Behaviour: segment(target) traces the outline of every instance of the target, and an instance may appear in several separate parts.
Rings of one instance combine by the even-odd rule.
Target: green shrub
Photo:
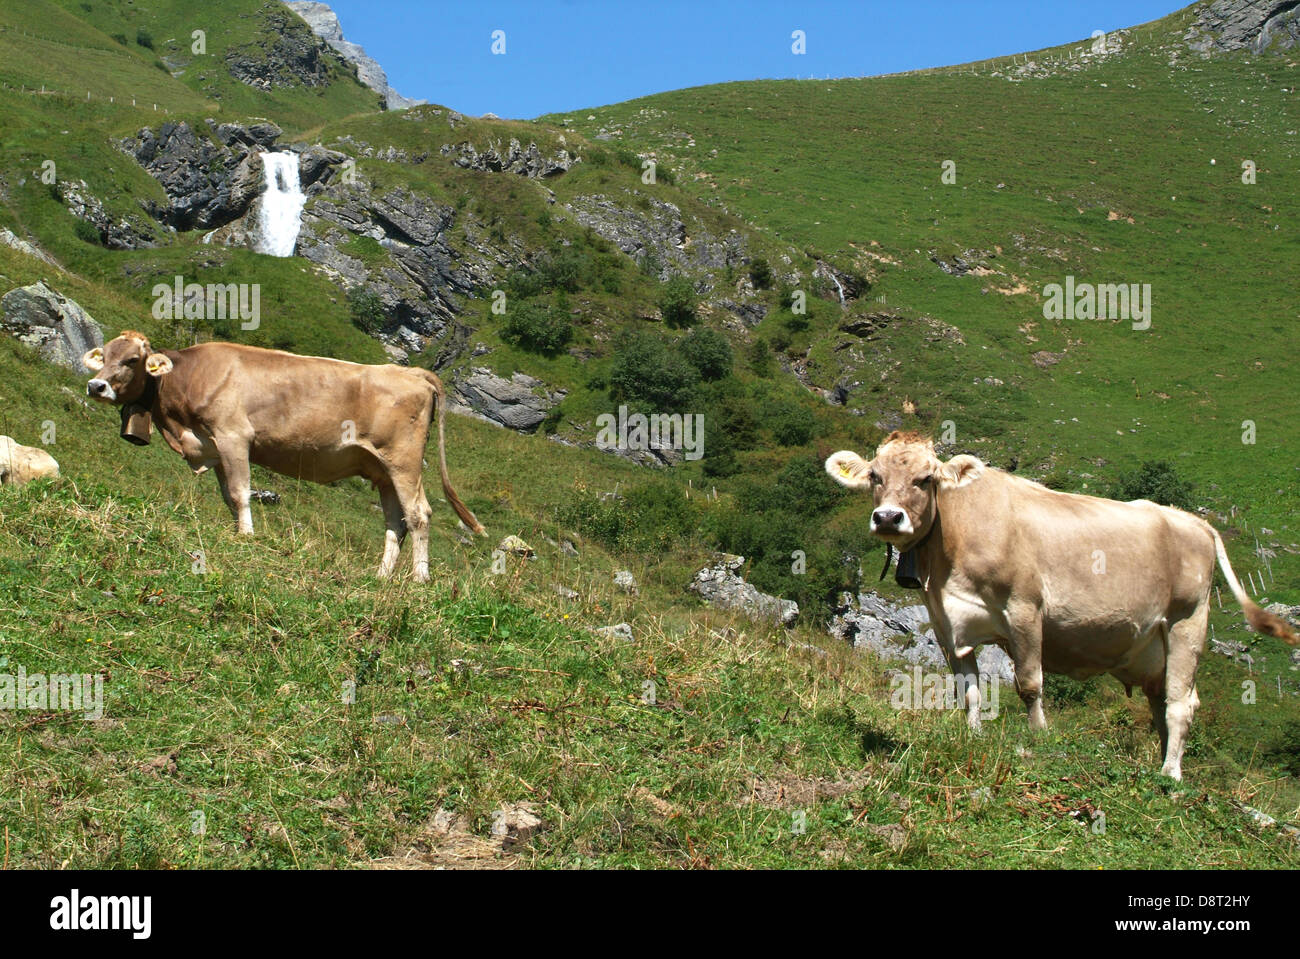
[[[614,399],[646,407],[655,412],[686,412],[699,404],[699,372],[659,336],[646,332],[625,336],[616,349],[609,379],[610,389]]]
[[[751,371],[756,376],[763,378],[770,377],[774,371],[774,365],[768,343],[763,337],[757,337],[751,344],[748,351],[748,359]]]
[[[387,319],[382,300],[378,294],[364,287],[358,286],[348,291],[347,296],[348,311],[353,324],[369,335],[375,335],[382,331]]]
[[[76,237],[86,243],[97,245],[101,244],[101,235],[99,230],[91,223],[85,220],[77,218],[74,223],[74,233]]]
[[[691,332],[681,341],[680,350],[685,359],[699,372],[701,379],[707,382],[724,378],[730,374],[734,360],[733,352],[729,342],[725,336],[717,331],[707,328],[701,328]]]
[[[673,328],[683,328],[692,326],[697,318],[697,300],[694,287],[689,279],[675,275],[663,284],[659,295],[658,304],[666,325]]]
[[[573,335],[572,324],[567,314],[558,307],[523,300],[508,307],[505,320],[500,333],[502,339],[522,349],[547,355],[555,355],[571,342]]]
[[[1173,466],[1165,461],[1145,461],[1136,470],[1121,473],[1106,495],[1112,498],[1124,501],[1144,499],[1160,504],[1191,510],[1195,494],[1193,484],[1178,475]]]
[[[613,549],[628,552],[658,552],[682,545],[690,540],[700,525],[702,500],[686,498],[681,486],[670,482],[653,480],[631,487],[618,496],[599,492],[582,485],[576,486],[568,499],[556,508],[557,521]]]
[[[749,277],[756,290],[765,290],[771,287],[773,282],[773,276],[770,265],[766,259],[761,257],[755,257],[751,261],[749,269]]]
[[[145,27],[141,27],[137,30],[136,39],[136,43],[140,46],[151,50],[154,49],[154,41],[149,31]]]
[[[811,411],[805,407],[795,404],[785,404],[772,411],[765,419],[763,424],[772,431],[773,436],[777,443],[783,446],[801,446],[807,444],[814,437],[816,421]]]

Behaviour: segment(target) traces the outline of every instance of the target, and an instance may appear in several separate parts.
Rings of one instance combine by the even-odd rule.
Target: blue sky
[[[810,0],[800,3],[747,0],[473,0],[462,2],[423,0],[330,0],[349,40],[359,43],[388,71],[390,83],[406,96],[421,97],[473,115],[491,112],[504,117],[522,118],[607,104],[662,91],[725,81],[771,78],[864,76],[982,59],[1086,39],[1095,30],[1111,30],[1160,18],[1183,5],[1177,0],[1022,0],[882,2],[875,0]],[[793,30],[806,33],[806,54],[791,53]],[[492,33],[505,31],[505,55],[492,55]]]

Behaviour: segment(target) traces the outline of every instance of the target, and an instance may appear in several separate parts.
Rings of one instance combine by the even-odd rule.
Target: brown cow
[[[1017,692],[1028,708],[1031,727],[1046,727],[1042,696],[1043,670],[1080,679],[1109,672],[1128,688],[1141,687],[1148,698],[1164,756],[1163,773],[1180,780],[1183,746],[1198,700],[1194,679],[1205,641],[1215,560],[1252,628],[1295,644],[1300,640],[1285,622],[1254,604],[1233,573],[1219,535],[1208,523],[1186,512],[1141,500],[1128,503],[1055,491],[991,467],[966,454],[940,463],[928,438],[895,431],[868,462],[849,450],[835,453],[825,462],[828,473],[843,485],[873,490],[872,534],[899,549],[919,579],[933,627],[954,672],[964,680],[969,724],[978,728],[979,692],[974,649],[987,642],[1004,647],[1014,663]]]
[[[418,581],[428,580],[428,524],[431,512],[423,485],[423,456],[433,418],[437,418],[440,474],[445,497],[462,521],[477,534],[486,531],[456,495],[446,471],[444,429],[446,399],[442,383],[432,372],[392,365],[371,366],[228,343],[205,343],[177,351],[154,351],[145,335],[128,330],[110,342],[85,354],[83,364],[98,375],[86,384],[89,397],[122,408],[123,436],[138,444],[147,443],[151,418],[171,448],[184,457],[196,474],[214,468],[224,499],[237,520],[240,533],[251,534],[250,464],[258,464],[285,475],[325,483],[360,474],[378,487],[388,532],[378,575],[391,575],[408,529],[413,537],[413,572]]]

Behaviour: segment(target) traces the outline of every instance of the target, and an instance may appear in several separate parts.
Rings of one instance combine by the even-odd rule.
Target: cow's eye
[[[932,479],[931,474],[917,479],[915,485],[922,489],[927,488],[931,485]]]
[[[123,361],[125,365],[130,366],[138,365],[139,357],[130,357]]]
[[[882,481],[879,475],[874,471],[869,472],[869,478],[870,482],[874,485],[880,485]]]

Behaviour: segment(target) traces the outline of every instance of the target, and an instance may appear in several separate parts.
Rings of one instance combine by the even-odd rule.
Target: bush
[[[694,287],[689,279],[680,276],[671,278],[663,284],[659,297],[658,304],[665,322],[669,327],[678,328],[690,327],[696,320],[697,303]]]
[[[619,551],[659,552],[682,544],[690,539],[699,525],[701,501],[688,499],[679,484],[649,480],[645,485],[634,486],[620,496],[601,494],[582,485],[575,487],[571,496],[556,508],[557,519],[560,523]]]
[[[136,39],[137,44],[150,50],[154,49],[154,41],[149,31],[142,27],[137,30]]]
[[[124,33],[118,32],[111,35],[111,39],[123,46],[127,46],[129,42],[127,37]]]
[[[354,325],[369,335],[375,335],[381,332],[387,320],[382,299],[374,292],[363,287],[355,287],[347,292],[347,303],[350,317]]]
[[[724,335],[712,329],[704,328],[690,332],[682,341],[680,350],[685,359],[695,367],[703,380],[707,382],[724,378],[730,374],[734,360],[734,356],[729,342]]]
[[[615,350],[613,366],[609,378],[610,390],[614,399],[645,406],[656,412],[684,412],[699,404],[699,372],[659,336],[643,332],[626,337]]]
[[[751,344],[748,353],[748,357],[750,368],[754,375],[763,378],[771,377],[773,370],[772,356],[767,341],[758,336]]]
[[[86,220],[76,219],[74,225],[74,233],[78,239],[90,244],[99,245],[101,241],[100,231],[92,224]]]
[[[764,424],[770,429],[776,442],[783,446],[801,446],[807,444],[814,436],[816,423],[812,412],[803,406],[792,404],[780,406],[767,417]]]
[[[558,307],[526,301],[508,307],[505,321],[500,334],[502,339],[524,350],[549,355],[555,355],[571,342],[573,334],[572,324],[568,316]]]
[[[765,258],[755,257],[751,262],[749,269],[749,277],[756,290],[765,290],[771,287],[773,282],[773,275],[769,263]]]
[[[1173,466],[1165,461],[1145,461],[1134,471],[1122,473],[1107,494],[1110,498],[1126,501],[1138,499],[1146,499],[1159,504],[1189,510],[1193,507],[1194,491],[1193,485],[1178,475]]]

